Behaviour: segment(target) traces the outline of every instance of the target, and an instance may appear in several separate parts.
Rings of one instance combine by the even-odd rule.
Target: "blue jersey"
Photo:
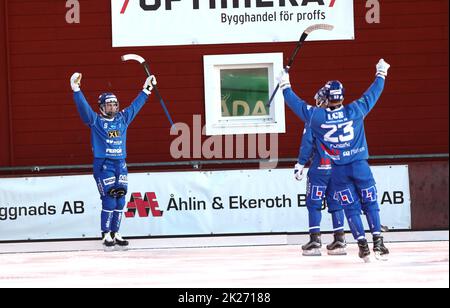
[[[147,100],[148,96],[145,92],[141,92],[136,99],[132,102],[130,106],[120,112],[112,119],[105,118],[94,112],[89,105],[82,92],[80,91],[74,93],[74,98],[79,113],[83,122],[91,128],[91,141],[94,158],[125,159],[126,157],[126,139],[127,129],[130,124]]]
[[[314,134],[325,147],[326,154],[336,165],[345,165],[360,160],[367,160],[369,156],[363,121],[365,117],[375,105],[381,94],[384,88],[385,80],[381,77],[377,77],[375,81],[364,94],[361,98],[347,105],[334,110],[315,107],[310,106],[293,92],[291,88],[288,88],[283,91],[285,101],[292,111],[298,116],[312,129]]]
[[[306,165],[310,160],[311,162],[308,173],[327,175],[331,175],[331,160],[327,156],[324,145],[314,136],[311,128],[305,123],[305,127],[299,151],[298,162],[302,165]]]

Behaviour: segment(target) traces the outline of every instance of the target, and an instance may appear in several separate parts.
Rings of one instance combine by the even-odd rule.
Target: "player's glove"
[[[82,74],[80,73],[75,73],[71,76],[70,81],[71,87],[74,92],[76,92],[80,91],[80,89]]]
[[[279,76],[277,78],[280,88],[282,91],[286,89],[291,87],[289,75],[288,71],[289,67],[285,68],[287,69],[283,69]]]
[[[385,59],[380,59],[376,66],[376,71],[377,69],[376,76],[378,76],[384,78],[386,77],[388,73],[388,69],[390,68],[390,64],[389,64],[383,60]]]
[[[154,87],[157,83],[156,78],[154,75],[151,75],[151,76],[147,78],[143,86],[143,91],[148,95],[150,95]]]
[[[298,181],[302,181],[303,177],[304,177],[303,173],[304,167],[305,166],[298,163],[295,165],[294,174],[294,178]]]

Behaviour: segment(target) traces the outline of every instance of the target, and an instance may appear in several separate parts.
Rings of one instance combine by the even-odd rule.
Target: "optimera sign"
[[[353,0],[179,0],[111,0],[112,18],[113,47],[179,45],[243,43],[280,42],[297,41],[304,30],[309,26],[320,23],[331,24],[336,28],[332,31],[318,31],[311,35],[307,40],[335,40],[354,39],[354,13]]]

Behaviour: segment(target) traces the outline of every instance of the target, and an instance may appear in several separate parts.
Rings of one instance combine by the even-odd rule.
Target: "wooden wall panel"
[[[0,47],[8,39],[10,70],[9,81],[5,78],[7,70],[5,48],[0,48],[1,73],[0,78],[0,123],[0,165],[30,165],[87,164],[91,161],[89,132],[79,119],[71,95],[68,79],[74,71],[81,71],[84,75],[82,88],[94,109],[97,97],[102,91],[114,91],[124,107],[136,96],[145,78],[139,65],[122,64],[119,57],[127,52],[139,53],[151,61],[153,70],[157,73],[160,90],[175,120],[192,123],[192,114],[204,114],[203,55],[243,53],[283,52],[287,59],[296,43],[264,44],[234,44],[224,45],[112,48],[110,0],[81,1],[81,24],[68,25],[65,21],[66,8],[60,0],[6,0],[8,9],[0,8],[0,16],[7,14],[8,24],[7,37],[4,23],[0,23]],[[292,70],[291,77],[294,90],[305,99],[311,100],[316,90],[328,80],[340,79],[347,89],[347,102],[358,98],[372,82],[376,63],[383,56],[392,66],[383,96],[365,122],[371,155],[448,153],[448,0],[421,1],[417,0],[382,0],[381,24],[367,24],[365,20],[365,1],[356,0],[355,5],[356,41],[310,42],[304,45]],[[169,135],[167,120],[156,99],[152,98],[132,125],[128,134],[128,162],[172,161],[169,151],[170,142],[176,137]],[[279,136],[281,157],[296,157],[303,124],[287,109],[286,116],[287,133]],[[11,117],[5,107],[8,81],[11,86]],[[9,121],[12,129],[11,135],[13,148],[9,149]]]

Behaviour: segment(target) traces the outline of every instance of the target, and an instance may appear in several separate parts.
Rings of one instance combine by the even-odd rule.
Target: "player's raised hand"
[[[390,68],[390,64],[386,63],[384,59],[380,59],[376,66],[376,71],[377,69],[376,75],[381,77],[384,78],[386,77],[388,73],[388,69]]]
[[[154,87],[157,83],[156,78],[154,75],[151,75],[151,76],[147,78],[143,86],[143,91],[148,95],[150,95]]]
[[[70,81],[71,87],[74,92],[76,92],[80,91],[81,82],[82,74],[77,72],[71,76]]]
[[[281,90],[291,87],[289,75],[288,71],[290,67],[286,67],[286,69],[283,69],[279,76],[277,78]]]

